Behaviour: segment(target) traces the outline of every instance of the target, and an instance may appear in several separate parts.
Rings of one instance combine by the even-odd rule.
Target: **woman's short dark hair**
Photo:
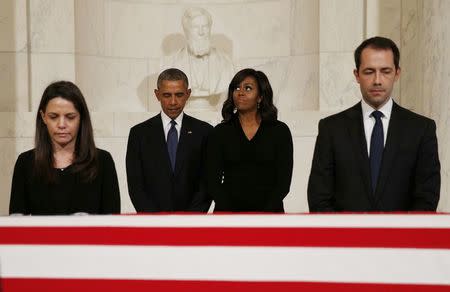
[[[233,116],[235,108],[233,100],[233,94],[234,90],[238,87],[243,80],[249,76],[255,78],[261,98],[261,101],[259,105],[258,112],[260,115],[262,120],[266,121],[270,121],[277,120],[277,109],[273,103],[273,91],[269,81],[266,75],[262,71],[258,71],[250,68],[246,68],[239,71],[233,78],[228,88],[228,95],[223,105],[222,112],[223,122],[229,121]]]
[[[43,180],[49,183],[55,182],[56,178],[55,173],[53,170],[54,166],[53,149],[51,138],[41,115],[41,111],[45,113],[49,101],[56,97],[60,97],[73,103],[80,116],[79,128],[76,140],[75,147],[74,159],[72,163],[72,171],[79,174],[81,180],[86,182],[94,179],[98,173],[97,154],[96,147],[94,142],[93,131],[90,116],[86,102],[79,88],[71,82],[67,81],[58,81],[51,84],[45,89],[40,102],[36,118],[35,148],[34,153],[34,175]]]

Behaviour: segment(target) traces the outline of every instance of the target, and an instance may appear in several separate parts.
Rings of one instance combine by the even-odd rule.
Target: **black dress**
[[[207,181],[208,191],[215,201],[215,211],[268,212],[284,212],[283,199],[289,192],[292,174],[293,162],[293,146],[291,133],[287,125],[280,121],[262,121],[254,137],[249,141],[240,124],[239,120],[236,115],[230,121],[221,123],[215,127],[208,141],[207,154]]]
[[[9,214],[16,213],[39,215],[59,215],[70,214],[81,212],[92,214],[105,214],[120,213],[120,196],[116,171],[112,157],[107,151],[97,149],[98,155],[99,170],[95,179],[90,182],[82,182],[77,174],[72,172],[72,166],[62,169],[54,169],[57,179],[55,183],[49,184],[40,180],[35,178],[32,173],[34,157],[34,150],[30,150],[21,154],[18,158],[15,165],[13,177],[9,210]]]

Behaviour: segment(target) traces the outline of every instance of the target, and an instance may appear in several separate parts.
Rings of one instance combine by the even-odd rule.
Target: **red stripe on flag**
[[[0,227],[0,244],[50,244],[99,245],[159,245],[182,246],[241,246],[326,247],[413,248],[450,249],[450,229],[438,228],[429,229],[423,228],[275,228],[259,228],[199,227],[187,228],[171,227],[167,228],[157,227]]]
[[[114,292],[131,291],[135,292],[144,291],[160,292],[161,291],[185,291],[208,292],[212,291],[216,292],[243,291],[281,291],[285,292],[305,290],[306,291],[325,291],[342,292],[363,291],[367,292],[392,291],[401,291],[416,292],[420,291],[435,292],[449,292],[450,286],[446,285],[402,284],[352,283],[332,283],[310,282],[252,282],[218,281],[192,281],[170,280],[118,280],[96,279],[52,279],[20,278],[4,278],[0,280],[1,287],[3,292],[34,291],[63,291],[68,292],[77,291],[103,291]]]

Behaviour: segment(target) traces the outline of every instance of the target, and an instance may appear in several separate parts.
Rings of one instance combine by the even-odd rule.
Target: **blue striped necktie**
[[[383,127],[381,117],[383,117],[383,113],[379,111],[375,111],[371,114],[375,119],[375,124],[372,131],[370,147],[370,161],[371,175],[372,189],[373,193],[375,193],[381,165],[384,147],[384,138]]]
[[[176,127],[175,127],[177,123],[173,120],[171,120],[171,126],[168,132],[167,139],[167,144],[169,156],[173,172],[175,169],[176,156],[178,141],[178,135]]]

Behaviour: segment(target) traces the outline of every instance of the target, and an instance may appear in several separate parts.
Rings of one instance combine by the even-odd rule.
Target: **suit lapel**
[[[188,153],[188,151],[190,148],[190,137],[192,134],[192,126],[191,119],[188,115],[184,114],[183,119],[182,126],[180,132],[180,137],[179,142],[177,147],[177,151],[175,169],[175,176],[179,173],[182,168]]]
[[[382,162],[377,186],[376,190],[376,194],[377,204],[378,204],[382,196],[388,177],[397,153],[403,131],[402,130],[402,123],[399,111],[399,106],[394,102],[388,127],[388,131],[387,136],[386,143],[384,148]]]
[[[365,192],[373,207],[374,199],[371,189],[370,174],[370,167],[369,160],[367,152],[367,143],[365,139],[365,134],[363,121],[362,116],[362,112],[361,103],[358,103],[353,107],[349,109],[348,114],[348,128],[351,144],[352,142],[353,152],[357,158],[357,162],[359,166],[365,188]]]
[[[164,131],[164,127],[162,123],[161,117],[160,113],[155,121],[155,125],[154,129],[155,131],[155,135],[151,135],[150,139],[157,139],[157,144],[159,148],[158,151],[159,155],[155,157],[159,157],[162,162],[161,163],[166,166],[165,168],[167,172],[172,176],[172,172],[170,160],[168,152],[166,139]]]

